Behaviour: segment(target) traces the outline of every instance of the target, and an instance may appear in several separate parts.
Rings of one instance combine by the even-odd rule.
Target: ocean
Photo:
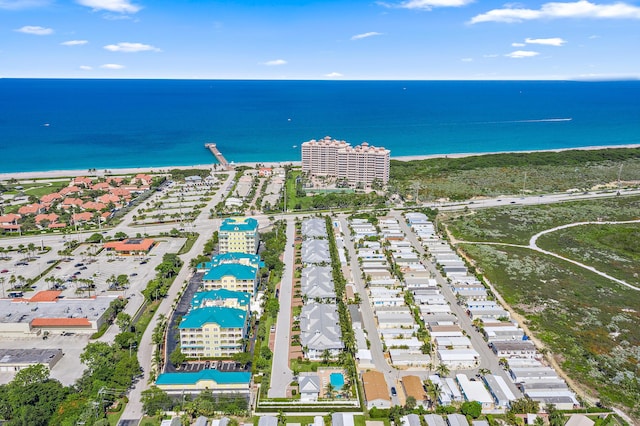
[[[330,136],[356,145],[364,141],[390,149],[393,156],[536,150],[640,143],[640,81],[579,82],[563,81],[277,81],[0,79],[0,173],[27,171],[102,169],[210,164],[216,161],[203,144],[215,142],[228,161],[250,162],[299,161],[302,141]]]

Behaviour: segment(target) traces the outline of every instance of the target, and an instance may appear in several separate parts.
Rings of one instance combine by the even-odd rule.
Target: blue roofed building
[[[219,252],[222,254],[232,252],[237,252],[255,254],[258,248],[259,239],[258,226],[257,220],[253,218],[227,218],[221,223],[218,235],[219,237]]]
[[[229,372],[212,369],[205,369],[197,372],[163,373],[159,375],[156,381],[156,386],[171,395],[178,395],[186,393],[194,394],[206,389],[210,390],[215,394],[238,394],[248,398],[250,389],[251,373],[234,371]]]
[[[214,306],[218,306],[231,308],[248,309],[250,305],[250,301],[251,295],[245,292],[234,291],[226,289],[215,289],[213,290],[196,292],[191,301],[191,309],[195,309]]]
[[[203,290],[223,289],[246,292],[252,295],[256,293],[258,278],[258,269],[252,266],[239,263],[223,263],[209,270],[203,277]]]
[[[242,253],[236,252],[227,252],[229,253],[220,254],[212,258],[211,261],[200,263],[197,267],[198,272],[206,272],[215,267],[222,265],[222,264],[235,263],[251,266],[257,269],[264,267],[264,263],[257,254]]]
[[[235,308],[220,306],[208,306],[190,310],[188,314],[184,316],[179,326],[180,336],[180,345],[182,353],[189,358],[208,357],[228,357],[244,350],[244,339],[247,335],[249,322],[248,307],[242,308]]]

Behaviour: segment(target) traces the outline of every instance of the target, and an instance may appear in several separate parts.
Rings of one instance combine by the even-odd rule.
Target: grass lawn
[[[302,360],[292,359],[290,362],[290,366],[292,370],[300,372],[312,372],[317,371],[318,366],[319,367],[323,365],[319,362],[311,362]]]
[[[600,225],[586,225],[563,229],[542,236],[538,241],[538,246],[563,256],[589,265],[614,277],[621,279],[630,284],[640,286],[640,231],[640,223],[636,224]]]
[[[379,421],[384,422],[384,426],[390,426],[390,419],[388,418],[368,418],[368,419],[363,415],[357,415],[355,416],[354,417],[354,426],[365,426],[367,420],[372,421]]]
[[[298,423],[304,426],[311,424],[313,424],[314,420],[314,416],[286,416],[286,422],[289,423]]]
[[[158,426],[162,423],[160,418],[152,417],[144,417],[139,424],[139,426]]]
[[[67,183],[59,182],[55,182],[53,183],[40,183],[30,188],[24,190],[25,194],[35,196],[39,198],[45,195],[53,193],[69,185]]]
[[[616,184],[619,174],[622,181],[635,180],[640,173],[639,148],[617,150],[569,151],[558,153],[549,152],[496,154],[455,158],[438,158],[405,162],[392,159],[390,170],[391,186],[397,188],[401,194],[414,196],[416,183],[420,185],[419,200],[434,200],[440,198],[447,198],[453,200],[461,200],[479,196],[497,196],[511,194],[520,194],[524,191],[529,194],[561,192],[571,189],[590,190],[600,185]]]
[[[180,255],[184,254],[189,252],[198,238],[199,234],[189,234],[184,244],[181,248],[177,254]]]
[[[530,237],[539,232],[557,226],[570,223],[588,221],[618,221],[636,219],[640,216],[640,196],[623,196],[619,197],[532,206],[510,206],[477,210],[476,211],[451,213],[442,215],[443,219],[448,222],[448,226],[455,238],[468,241],[487,241],[520,244],[528,244]]]
[[[478,266],[510,305],[526,317],[530,330],[553,351],[555,357],[569,375],[591,389],[593,394],[626,407],[635,407],[635,415],[640,418],[640,382],[638,378],[638,360],[640,356],[640,292],[624,287],[572,264],[525,248],[467,244],[462,244],[461,248],[476,261]]]

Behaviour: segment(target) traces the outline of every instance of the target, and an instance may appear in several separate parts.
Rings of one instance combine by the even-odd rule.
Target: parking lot
[[[205,369],[214,369],[225,372],[244,371],[241,364],[233,361],[197,361],[193,362],[183,363],[181,367],[181,371],[192,372],[198,372]]]
[[[118,256],[111,252],[104,251],[98,252],[101,246],[97,244],[82,244],[74,250],[73,255],[65,258],[44,277],[39,280],[34,286],[36,291],[53,289],[62,291],[61,297],[69,298],[86,297],[104,294],[120,294],[125,297],[143,290],[146,286],[149,280],[155,276],[155,267],[162,262],[163,254],[177,252],[185,242],[185,238],[176,238],[164,237],[157,240],[157,244],[147,256]],[[121,287],[115,286],[111,283],[112,277],[116,278],[120,275],[127,275],[128,285]],[[61,259],[57,255],[54,259]]]
[[[36,338],[16,338],[2,337],[2,347],[6,349],[26,349],[30,348],[41,349],[62,349],[64,354],[62,358],[55,365],[51,371],[51,377],[56,379],[65,385],[70,385],[75,383],[82,375],[86,367],[79,362],[80,356],[89,341],[89,335],[74,333],[64,336],[57,334],[50,334],[46,340],[40,337]],[[2,372],[0,375],[0,384],[5,384],[11,381],[16,373],[13,372]]]

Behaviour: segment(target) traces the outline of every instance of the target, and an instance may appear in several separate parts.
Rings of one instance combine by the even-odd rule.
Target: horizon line
[[[435,78],[427,78],[423,79],[413,78],[363,78],[359,79],[355,78],[293,78],[289,79],[281,78],[199,78],[177,77],[4,77],[0,76],[0,80],[140,80],[193,81],[277,81],[288,82],[312,81],[335,82],[357,82],[361,81],[384,82],[462,82],[473,81],[477,82],[526,81],[571,82],[623,82],[640,81],[640,76],[610,77],[582,77],[560,78],[460,78],[453,79]]]

